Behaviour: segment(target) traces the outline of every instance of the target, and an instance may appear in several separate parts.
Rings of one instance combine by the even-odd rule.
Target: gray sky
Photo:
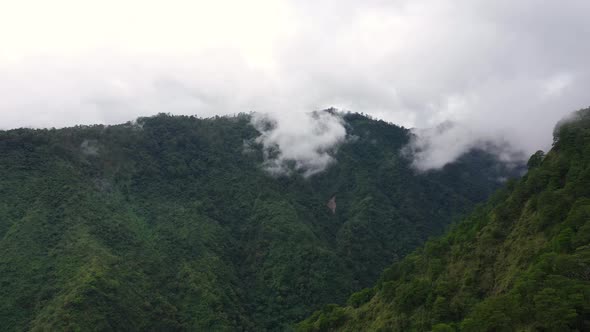
[[[0,1],[0,128],[63,126],[98,123],[117,123],[160,112],[206,116],[250,111],[269,112],[276,118],[293,119],[297,113],[331,107],[367,113],[407,127],[431,128],[447,121],[456,123],[447,130],[422,131],[417,146],[424,150],[415,163],[421,169],[440,167],[484,139],[507,141],[529,153],[549,147],[553,125],[565,114],[590,105],[590,1],[477,0],[349,1],[281,1],[261,0],[247,1],[129,0],[125,1],[43,0]],[[310,121],[302,120],[290,125],[288,133],[309,131]],[[329,141],[340,142],[341,130],[334,130],[338,137]]]

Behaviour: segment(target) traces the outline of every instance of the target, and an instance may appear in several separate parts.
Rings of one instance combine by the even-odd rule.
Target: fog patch
[[[409,143],[402,150],[402,155],[412,160],[412,166],[419,171],[426,171],[439,169],[456,160],[464,154],[475,149],[482,150],[494,155],[508,166],[515,167],[524,163],[526,159],[526,155],[522,150],[517,148],[495,132],[487,135],[473,130],[466,126],[451,122],[445,122],[433,128],[423,129],[413,129]]]
[[[98,141],[96,140],[89,140],[85,139],[81,144],[80,147],[82,154],[89,156],[96,156],[99,154],[99,150]]]
[[[264,159],[263,166],[265,170],[274,175],[289,175],[295,172],[300,173],[306,178],[325,170],[334,160],[334,155],[339,145],[346,139],[346,130],[342,118],[338,115],[330,112],[322,111],[323,112],[303,113],[290,112],[286,113],[253,113],[251,124],[261,133],[254,141],[262,146]]]

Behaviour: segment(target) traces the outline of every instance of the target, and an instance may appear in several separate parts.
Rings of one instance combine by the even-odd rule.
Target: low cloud
[[[423,171],[433,169],[440,168],[460,157],[463,153],[476,146],[478,142],[473,140],[474,133],[467,128],[458,126],[450,122],[447,122],[433,128],[425,129],[414,129],[409,143],[403,150],[405,156],[412,159],[412,165],[417,169]],[[472,139],[465,139],[469,137]]]
[[[345,141],[346,131],[343,121],[338,115],[323,111],[322,112],[277,114],[278,113],[253,113],[252,122],[253,126],[261,133],[255,142],[262,145],[265,159],[263,166],[270,173],[276,175],[288,175],[298,171],[305,177],[309,177],[326,169],[334,160],[334,155],[339,144]]]
[[[84,139],[80,146],[81,151],[84,155],[93,156],[97,156],[99,153],[99,149],[98,142],[95,140],[90,140]]]
[[[519,164],[527,160],[526,154],[514,144],[508,141],[502,140],[500,133],[492,133],[485,135],[474,131],[468,127],[455,123],[449,122],[445,122],[433,128],[412,130],[412,136],[409,143],[402,150],[402,154],[412,160],[412,166],[419,171],[427,171],[441,168],[454,161],[462,155],[471,150],[476,149],[482,150],[497,156],[498,159],[508,164]]]

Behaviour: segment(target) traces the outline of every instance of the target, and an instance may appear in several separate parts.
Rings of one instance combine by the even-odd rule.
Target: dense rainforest
[[[427,243],[386,270],[374,287],[357,292],[350,296],[346,306],[327,305],[297,326],[304,331],[584,331],[590,331],[590,108],[576,112],[572,117],[556,125],[553,148],[545,155],[541,150],[533,155],[528,162],[529,172],[521,179],[510,183],[444,235]]]
[[[502,185],[500,179],[519,175],[520,169],[507,166],[485,152],[474,150],[438,171],[423,173],[413,171],[410,161],[399,152],[412,136],[410,130],[358,114],[341,114],[349,137],[335,152],[335,162],[323,172],[307,178],[298,173],[287,176],[272,176],[263,169],[264,154],[254,140],[260,134],[251,124],[251,115],[205,118],[162,114],[119,125],[100,125],[55,129],[17,129],[0,132],[0,321],[2,331],[178,330],[243,331],[286,330],[328,303],[345,304],[349,294],[374,284],[385,267],[399,260],[481,202]],[[360,296],[370,302],[359,309],[334,309],[345,314],[337,320],[360,324],[371,317],[388,326],[396,322],[421,329],[436,321],[449,322],[465,317],[471,304],[489,293],[507,294],[498,301],[481,305],[501,306],[508,297],[523,264],[538,258],[538,252],[555,245],[556,254],[543,258],[543,269],[556,261],[571,267],[567,273],[585,272],[573,267],[584,252],[575,249],[587,239],[580,237],[586,204],[571,197],[582,197],[586,190],[568,177],[588,174],[584,158],[572,155],[584,147],[560,140],[558,145],[564,152],[554,151],[522,183],[510,190],[512,200],[491,212],[492,202],[441,240],[431,243],[384,274],[378,286]],[[504,250],[503,244],[516,225],[514,217],[523,210],[536,223],[517,235],[526,237],[526,243],[515,237]],[[572,296],[579,304],[584,298],[577,284],[567,285],[567,293],[542,293],[548,296]],[[390,319],[380,318],[391,306],[403,308]],[[556,222],[571,209],[571,218],[558,230]],[[487,245],[481,249],[468,239],[476,235]],[[506,263],[495,263],[497,251],[507,256]],[[433,309],[448,306],[448,310],[434,316]],[[472,321],[483,308],[470,312]],[[475,255],[468,261],[461,259],[468,253]],[[542,278],[536,269],[530,278]],[[465,275],[465,284],[456,284]],[[301,326],[317,326],[314,321]]]

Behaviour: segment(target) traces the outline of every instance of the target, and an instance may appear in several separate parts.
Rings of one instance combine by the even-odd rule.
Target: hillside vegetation
[[[344,115],[349,139],[338,150],[335,163],[322,173],[306,179],[301,174],[273,177],[262,169],[263,151],[252,140],[260,134],[250,125],[250,116],[203,118],[161,115],[114,126],[82,126],[60,129],[19,129],[0,132],[0,320],[3,331],[176,330],[234,331],[239,330],[284,330],[328,303],[344,303],[350,293],[374,284],[383,269],[443,229],[499,187],[498,179],[513,175],[517,170],[509,169],[486,153],[475,150],[438,172],[416,174],[399,151],[409,141],[409,130],[357,114]],[[572,224],[571,241],[577,241],[576,225]],[[335,197],[335,213],[326,204]],[[451,310],[452,315],[462,314],[463,306]],[[386,276],[382,285],[396,278]],[[553,200],[553,196],[538,199]]]
[[[511,331],[590,331],[590,108],[578,112],[555,128],[553,149],[546,155],[539,151],[530,158],[528,174],[518,181],[512,181],[488,202],[477,209],[445,235],[431,241],[386,270],[375,286],[356,293],[349,297],[348,306],[327,305],[297,326],[300,330],[311,331]]]

